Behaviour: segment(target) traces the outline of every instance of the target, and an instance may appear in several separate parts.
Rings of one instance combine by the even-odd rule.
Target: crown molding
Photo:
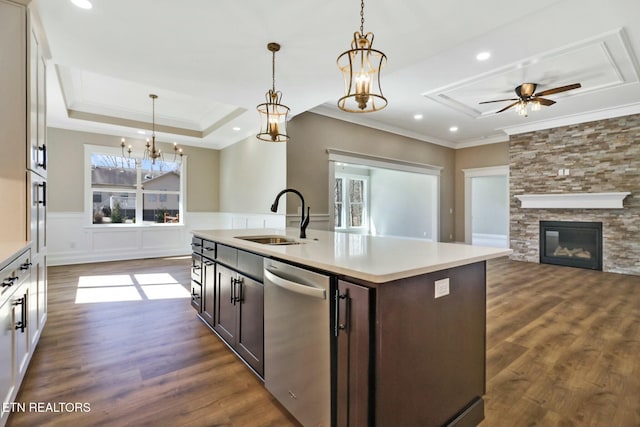
[[[509,126],[498,129],[505,132],[508,136],[536,131],[572,125],[594,121],[619,117],[636,114],[640,113],[640,102],[617,107],[595,110],[590,112],[560,117],[548,120],[537,121],[523,125]]]

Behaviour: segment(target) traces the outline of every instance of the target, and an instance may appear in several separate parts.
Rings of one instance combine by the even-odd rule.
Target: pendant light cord
[[[275,51],[273,51],[272,54],[272,90],[275,94]]]
[[[361,21],[360,32],[364,37],[364,29],[363,31],[364,23],[364,0],[361,0],[361,11],[360,13],[361,17]]]
[[[152,97],[152,137],[156,138],[155,137],[155,98]]]

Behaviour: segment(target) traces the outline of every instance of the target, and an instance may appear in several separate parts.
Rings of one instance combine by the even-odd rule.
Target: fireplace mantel
[[[623,199],[631,193],[629,192],[609,192],[607,193],[571,193],[549,194],[529,194],[515,195],[521,202],[521,208],[558,209],[618,209],[623,208]]]

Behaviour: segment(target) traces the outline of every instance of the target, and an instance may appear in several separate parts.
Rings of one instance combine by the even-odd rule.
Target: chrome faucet
[[[309,223],[310,207],[307,207],[306,216],[305,213],[305,203],[304,199],[302,195],[298,190],[292,189],[284,189],[277,195],[274,202],[270,208],[271,212],[276,212],[278,208],[279,198],[284,194],[288,192],[292,192],[300,197],[302,204],[302,211],[300,225],[300,238],[306,238],[306,229]]]

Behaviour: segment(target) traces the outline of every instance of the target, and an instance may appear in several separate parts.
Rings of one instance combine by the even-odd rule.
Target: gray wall
[[[84,211],[84,144],[101,145],[116,147],[120,146],[120,137],[54,128],[47,128],[48,147],[48,209],[52,212],[79,212]],[[187,163],[187,203],[186,210],[190,212],[201,212],[218,211],[219,167],[219,151],[188,146],[183,146],[183,151],[188,158]],[[139,152],[143,152],[145,142],[141,140],[126,140]],[[172,148],[170,144],[159,144],[164,151],[171,152]]]
[[[335,148],[347,151],[420,163],[424,163],[443,167],[441,176],[440,223],[441,240],[446,241],[454,231],[453,216],[449,212],[454,206],[454,150],[444,147],[326,117],[311,113],[303,113],[289,121],[288,130],[291,140],[287,145],[287,186],[295,188],[302,192],[313,213],[328,214],[329,176],[329,166],[327,148]],[[295,215],[298,203],[288,203],[287,213]]]
[[[267,213],[277,193],[286,187],[286,157],[287,143],[270,143],[258,140],[254,137],[249,137],[222,150],[220,156],[220,208],[221,212]],[[279,213],[284,213],[282,207]]]

